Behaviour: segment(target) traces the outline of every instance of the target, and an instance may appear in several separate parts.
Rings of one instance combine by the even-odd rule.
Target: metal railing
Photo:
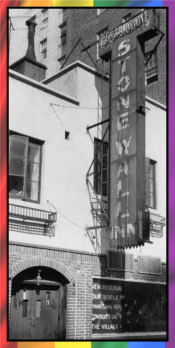
[[[56,222],[57,220],[57,213],[54,212],[41,210],[29,207],[12,204],[9,204],[9,217],[18,218],[24,220],[30,220],[39,222],[43,223],[47,223],[51,224]]]

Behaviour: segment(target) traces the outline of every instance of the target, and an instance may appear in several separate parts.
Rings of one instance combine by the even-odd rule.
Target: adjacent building
[[[165,340],[167,328],[166,320],[167,294],[166,281],[167,277],[166,252],[167,247],[166,222],[166,39],[166,9],[157,9],[158,15],[152,10],[148,13],[139,9],[60,9],[10,9],[9,125],[9,336],[10,340],[95,340],[142,339]],[[139,46],[133,49],[139,32],[139,43],[145,41],[148,20],[155,17],[160,22],[152,23],[148,33],[154,37],[145,43],[145,58],[151,50],[152,55],[144,70],[144,58]],[[108,45],[111,29],[122,25],[123,34]],[[104,52],[101,41],[96,43],[98,37],[106,42]],[[131,227],[129,212],[135,221]],[[124,30],[131,30],[124,38]],[[137,87],[141,86],[141,98]],[[118,227],[112,226],[114,219]],[[130,28],[121,24],[127,22]],[[146,75],[146,89],[143,82]],[[102,31],[108,34],[100,36]],[[138,196],[143,191],[142,197]]]

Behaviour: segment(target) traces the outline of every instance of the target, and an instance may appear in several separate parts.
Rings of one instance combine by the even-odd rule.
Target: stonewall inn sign
[[[145,74],[144,43],[158,34],[158,19],[155,10],[149,9],[142,12],[125,23],[114,29],[103,34],[100,39],[100,55],[102,59],[111,61],[111,97],[110,101],[111,105],[110,124],[110,188],[109,193],[110,211],[109,215],[110,235],[110,248],[122,248],[142,245],[149,240],[149,213],[146,208],[145,203]]]

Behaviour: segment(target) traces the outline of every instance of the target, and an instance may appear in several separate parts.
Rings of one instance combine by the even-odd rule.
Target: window
[[[69,140],[70,136],[70,132],[66,131],[65,132],[65,139],[68,140]]]
[[[41,142],[35,141],[29,138],[24,136],[14,135],[10,135],[9,154],[9,194],[11,198],[15,198],[29,200],[37,202],[39,201],[40,178],[41,164]]]
[[[66,39],[67,33],[67,23],[66,21],[59,26],[60,30],[60,35],[61,43],[63,46],[66,42],[67,37]]]
[[[48,9],[43,9],[42,12],[42,28],[46,27],[48,24]]]
[[[131,12],[129,12],[129,13],[124,16],[123,17],[123,21],[122,19],[123,23],[127,21],[131,18]]]
[[[97,15],[99,15],[108,9],[106,8],[98,8],[97,11]]]
[[[66,55],[65,55],[61,56],[61,57],[57,59],[58,63],[58,68],[60,69],[62,66],[66,58]]]
[[[145,167],[146,171],[146,205],[151,208],[156,209],[156,161],[154,161],[148,158],[146,158],[146,163]]]
[[[94,189],[96,193],[105,196],[107,196],[108,192],[108,143],[96,138],[94,138]]]
[[[158,80],[157,62],[157,51],[155,51],[152,55],[149,61],[148,62],[145,67],[145,84],[147,85],[152,83]],[[147,60],[151,53],[151,51],[147,53],[146,52],[145,59],[145,64]]]
[[[97,34],[97,42],[99,40],[101,35],[108,31],[108,27],[105,28],[99,32]],[[99,41],[97,44],[97,59],[101,58],[99,56]]]
[[[41,55],[43,59],[47,58],[47,39],[44,39],[40,44],[40,49]]]

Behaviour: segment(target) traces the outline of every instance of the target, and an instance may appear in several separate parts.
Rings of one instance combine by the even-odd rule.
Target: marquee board
[[[92,331],[94,335],[113,334],[135,332],[156,332],[166,331],[166,286],[163,284],[134,282],[122,280],[121,281],[110,279],[101,278],[101,279],[94,278],[93,282],[92,305]]]

